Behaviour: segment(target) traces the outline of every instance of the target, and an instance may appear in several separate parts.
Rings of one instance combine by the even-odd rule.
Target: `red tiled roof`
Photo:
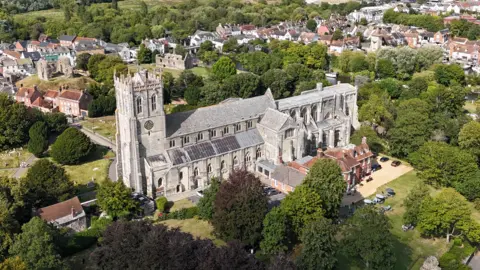
[[[77,90],[64,90],[60,93],[59,97],[61,98],[73,100],[80,100],[81,96],[82,96],[82,92]]]
[[[19,52],[8,50],[4,50],[3,53],[11,56],[17,59],[20,59],[21,55]]]
[[[35,89],[35,88],[26,87],[22,87],[17,91],[16,96],[21,97],[25,97],[26,94],[27,98],[30,98],[36,90]]]
[[[57,90],[47,90],[47,91],[44,96],[45,97],[54,99],[55,98],[59,95],[59,91]]]
[[[83,209],[77,196],[73,198],[65,201],[52,205],[39,209],[38,213],[42,219],[48,222],[54,221],[58,219],[72,214],[72,207],[76,214],[83,213]]]

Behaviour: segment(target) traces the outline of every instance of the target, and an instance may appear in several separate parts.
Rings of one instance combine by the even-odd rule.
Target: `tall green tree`
[[[461,148],[467,151],[468,151],[477,157],[477,160],[480,156],[480,123],[475,121],[470,121],[470,122],[464,125],[461,130],[459,134],[458,143]]]
[[[301,237],[302,247],[300,255],[297,260],[297,264],[300,269],[316,270],[317,269],[334,269],[337,261],[336,255],[338,248],[338,243],[335,237],[336,235],[336,229],[331,220],[323,218],[306,225]]]
[[[449,243],[450,238],[469,229],[472,222],[471,215],[471,209],[467,203],[466,199],[452,188],[445,188],[438,195],[430,199],[424,200],[421,206],[417,227],[422,234],[429,236],[444,236]]]
[[[425,183],[421,182],[416,185],[408,194],[403,203],[406,210],[403,217],[404,224],[409,224],[416,225],[418,222],[418,220],[422,203],[425,199],[429,197],[430,191],[428,187]]]
[[[131,196],[132,190],[126,187],[120,179],[118,181],[114,182],[108,179],[102,183],[97,192],[97,203],[100,208],[113,218],[127,217],[135,213],[138,208],[138,206]]]
[[[86,70],[84,71],[88,70],[88,63],[91,56],[91,54],[87,53],[83,53],[79,55],[78,55],[76,59],[76,67],[77,69]]]
[[[253,246],[257,245],[261,239],[263,221],[268,208],[268,200],[263,191],[263,186],[259,179],[251,173],[244,170],[238,170],[231,173],[227,181],[222,182],[216,196],[212,223],[215,233],[227,241],[235,239],[239,240],[243,243]]]
[[[7,95],[2,93],[0,96],[0,148],[7,149],[22,146],[27,142],[29,137],[28,134],[29,129],[36,119],[32,112],[28,111],[24,104],[16,103]]]
[[[77,164],[84,160],[90,153],[94,146],[88,137],[76,128],[70,127],[63,132],[57,139],[51,147],[50,153],[54,160],[62,164]]]
[[[440,64],[435,67],[435,78],[437,82],[441,84],[446,86],[450,86],[453,83],[464,84],[465,82],[465,74],[463,68],[456,64],[446,65],[448,64]]]
[[[37,122],[33,125],[32,126],[29,131],[29,135],[28,150],[37,157],[40,157],[48,148],[48,128],[45,122],[41,121],[43,122]]]
[[[478,169],[476,159],[474,156],[469,153],[454,146],[451,146],[443,142],[427,142],[416,152],[411,154],[409,157],[411,164],[417,169],[419,177],[427,182],[438,186],[451,187],[461,183],[465,180],[476,176]]]
[[[384,215],[379,213],[376,208],[367,206],[356,210],[352,218],[349,219],[343,229],[343,238],[340,244],[344,253],[350,258],[359,261],[367,269],[393,269],[396,261],[396,256],[393,244],[394,238],[390,231],[391,225],[388,218]]]
[[[288,217],[283,211],[281,207],[275,207],[266,215],[263,224],[263,232],[262,230],[263,239],[260,244],[261,251],[267,254],[278,254],[283,252],[287,252],[293,243],[293,237],[291,225]]]
[[[315,20],[309,19],[311,20],[308,20],[306,25],[307,29],[308,29],[313,32],[315,32],[317,27],[317,24]]]
[[[310,169],[307,175],[304,179],[302,185],[315,191],[320,197],[322,201],[322,208],[325,212],[325,216],[330,217],[336,217],[344,194],[347,188],[347,184],[343,177],[341,169],[335,160],[329,159],[319,159]]]
[[[10,249],[10,253],[11,255],[20,257],[22,261],[26,264],[28,269],[62,269],[64,265],[59,254],[58,248],[56,245],[55,240],[59,238],[59,233],[56,228],[37,217],[33,217],[29,222],[22,226],[22,232],[16,236],[14,244]]]
[[[384,101],[389,97],[384,95],[384,96],[380,97],[376,95],[371,95],[368,101],[363,104],[360,109],[359,114],[359,120],[363,121],[367,121],[374,124],[385,126],[394,119],[391,113],[388,109],[386,105],[388,101]]]
[[[315,192],[315,190],[304,185],[301,185],[296,187],[294,191],[289,193],[286,197],[281,203],[281,207],[284,212],[288,217],[292,225],[294,231],[297,237],[299,237],[305,225],[322,217],[325,212],[322,208],[323,205],[322,200],[319,194]]]
[[[213,218],[214,210],[214,204],[216,197],[216,195],[219,189],[220,185],[220,181],[216,178],[212,178],[210,186],[206,189],[204,191],[204,195],[199,201],[197,206],[199,211],[199,215],[202,219],[206,220],[210,220]]]
[[[152,52],[143,44],[141,44],[138,51],[137,58],[138,62],[142,64],[147,64],[152,63]]]
[[[226,79],[233,75],[235,75],[237,72],[235,65],[235,63],[228,57],[222,56],[212,67],[212,72],[214,76],[220,80]]]
[[[431,107],[427,102],[419,99],[413,99],[401,102],[397,108],[397,117],[394,123],[394,127],[390,130],[387,135],[391,144],[391,153],[396,156],[401,157],[405,157],[409,154],[415,151],[429,139],[433,129],[433,124],[430,117]]]
[[[232,76],[225,80],[222,88],[223,88],[227,97],[235,97],[248,98],[260,94],[261,90],[260,77],[254,74],[250,73],[240,73]]]
[[[34,163],[33,167],[30,167],[24,180],[26,191],[26,201],[28,205],[37,208],[48,206],[73,197],[74,188],[73,183],[69,180],[65,170],[47,159],[41,159]]]

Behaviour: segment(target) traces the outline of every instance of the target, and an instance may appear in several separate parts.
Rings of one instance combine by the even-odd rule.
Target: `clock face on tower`
[[[146,121],[144,125],[145,129],[150,130],[153,128],[154,124],[151,120],[147,120],[149,121]]]

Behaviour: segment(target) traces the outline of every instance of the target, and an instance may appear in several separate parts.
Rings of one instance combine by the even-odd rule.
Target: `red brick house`
[[[366,142],[366,138],[364,138],[361,144],[356,146],[352,145],[342,148],[327,149],[325,152],[318,148],[317,156],[313,157],[309,156],[302,158],[284,165],[277,166],[270,177],[270,185],[275,188],[283,192],[287,193],[294,190],[296,186],[300,185],[310,169],[319,159],[326,158],[335,160],[341,169],[344,179],[347,183],[349,189],[364,180],[362,179],[371,173],[371,166],[373,154],[370,150]]]
[[[87,116],[88,112],[88,104],[92,101],[92,97],[87,93],[82,90],[81,91],[75,90],[62,90],[56,99],[56,104],[61,112],[68,115],[79,116]]]
[[[25,106],[30,107],[36,99],[42,96],[42,94],[38,91],[36,87],[20,87],[15,96],[15,98],[16,102],[20,103],[24,103]]]

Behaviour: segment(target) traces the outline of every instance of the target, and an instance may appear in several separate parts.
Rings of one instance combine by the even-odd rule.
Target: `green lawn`
[[[72,78],[60,77],[54,78],[48,81],[44,81],[39,79],[37,75],[32,75],[21,80],[16,83],[17,87],[20,87],[21,84],[25,87],[30,87],[37,86],[39,90],[44,91],[51,89],[58,90],[62,86],[68,86],[69,89],[73,89],[84,90],[88,87],[88,85],[95,82],[94,80],[88,77],[81,76]]]
[[[16,171],[16,169],[0,169],[0,177],[12,177],[13,175]]]
[[[215,237],[213,234],[213,227],[206,221],[198,219],[175,220],[171,219],[172,220],[168,220],[159,222],[159,224],[163,224],[171,228],[176,228],[178,227],[181,231],[192,234],[195,238],[196,237],[203,239],[209,239],[213,241],[217,246],[226,245],[224,241]]]
[[[172,212],[177,211],[184,208],[189,208],[195,206],[190,200],[186,199],[184,199],[174,202],[169,211]]]
[[[79,123],[83,126],[82,127],[99,134],[100,135],[113,142],[115,142],[116,127],[115,116],[103,116],[105,117],[91,118],[87,118]]]
[[[470,113],[476,113],[476,106],[479,104],[476,102],[466,101],[464,106],[463,107],[464,109]]]
[[[0,169],[7,169],[16,168],[20,167],[20,163],[27,160],[32,154],[28,152],[26,148],[22,148],[22,149],[18,148],[18,149],[11,150],[0,152]]]

